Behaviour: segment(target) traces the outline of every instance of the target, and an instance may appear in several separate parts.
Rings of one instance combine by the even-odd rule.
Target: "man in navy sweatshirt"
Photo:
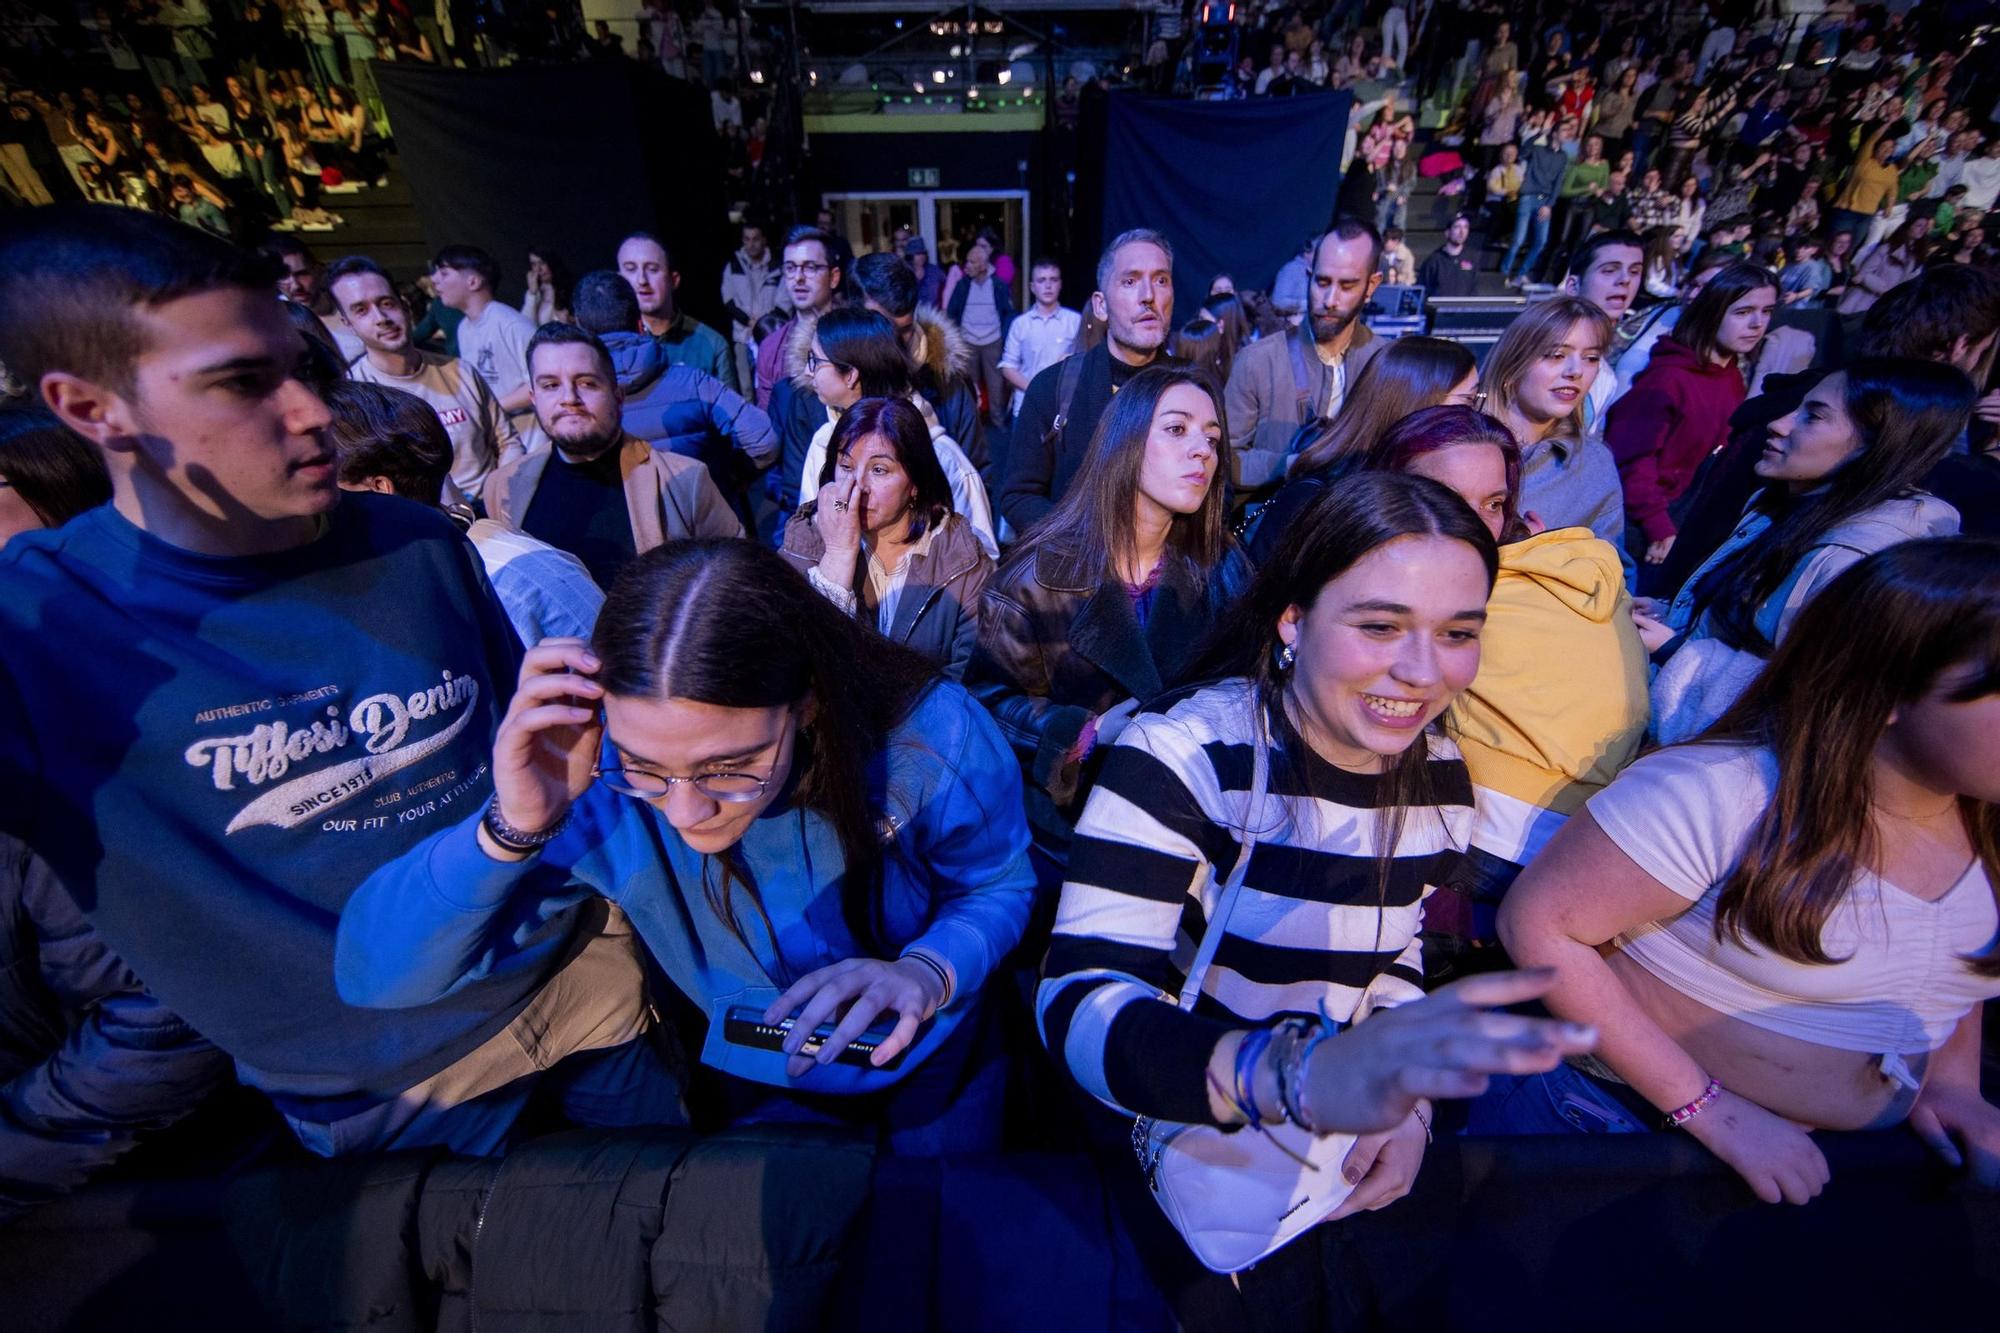
[[[599,1124],[678,1118],[677,1093],[641,1037],[651,1022],[630,926],[600,906],[551,923],[516,966],[419,1009],[371,1012],[341,1003],[332,979],[335,926],[347,898],[368,873],[490,797],[489,746],[514,682],[518,646],[469,546],[441,514],[393,497],[340,492],[326,406],[300,378],[306,352],[255,262],[200,232],[132,210],[92,205],[33,210],[0,229],[0,363],[105,456],[114,499],[59,529],[16,539],[0,555],[0,823],[45,859],[100,934],[161,1001],[234,1059],[241,1078],[272,1096],[306,1146],[325,1154],[427,1144],[494,1152],[545,1069],[574,1111],[601,1097]]]

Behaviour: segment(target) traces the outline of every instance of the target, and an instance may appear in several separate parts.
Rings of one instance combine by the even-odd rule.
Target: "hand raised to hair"
[[[554,826],[590,785],[602,738],[599,704],[604,690],[593,677],[600,664],[580,638],[548,638],[524,654],[517,686],[495,740],[493,771],[495,798],[501,818],[518,830],[531,833]]]

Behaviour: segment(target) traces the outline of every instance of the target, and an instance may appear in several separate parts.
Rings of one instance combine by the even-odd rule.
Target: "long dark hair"
[[[1299,451],[1288,468],[1288,475],[1301,478],[1335,466],[1359,462],[1388,428],[1411,413],[1440,403],[1453,387],[1478,369],[1474,355],[1454,340],[1426,336],[1409,336],[1389,342],[1355,377],[1344,406],[1325,431]]]
[[[1035,558],[1045,548],[1080,563],[1083,577],[1101,584],[1118,579],[1120,560],[1132,554],[1136,539],[1135,501],[1147,441],[1157,406],[1169,388],[1186,383],[1202,390],[1212,399],[1223,431],[1216,444],[1217,465],[1214,478],[1199,510],[1172,518],[1164,559],[1180,561],[1198,589],[1229,550],[1230,539],[1225,524],[1225,491],[1232,467],[1222,394],[1210,378],[1196,369],[1155,365],[1139,372],[1116,394],[1103,412],[1078,472],[1055,508],[1018,543],[1006,561],[1009,570]]]
[[[1243,677],[1251,680],[1261,714],[1285,716],[1291,669],[1280,665],[1279,621],[1291,606],[1309,610],[1326,586],[1375,549],[1404,536],[1436,536],[1464,541],[1476,551],[1486,568],[1489,592],[1498,572],[1498,550],[1490,532],[1460,497],[1438,482],[1416,475],[1366,471],[1320,491],[1286,530],[1242,597],[1227,610],[1206,641],[1194,676],[1213,679]],[[1428,742],[1413,744],[1384,769],[1388,787],[1378,866],[1378,890],[1386,896],[1390,870],[1408,809],[1438,806],[1429,773]],[[1289,754],[1280,747],[1272,756],[1275,789],[1311,792],[1311,772],[1302,754]],[[1274,770],[1285,768],[1290,787],[1281,787]]]
[[[818,484],[823,487],[833,480],[840,457],[862,439],[875,435],[888,443],[915,490],[916,500],[911,512],[905,540],[915,540],[927,530],[940,526],[953,507],[950,484],[937,458],[927,426],[919,410],[903,398],[867,398],[855,404],[838,420],[828,445]],[[810,518],[818,503],[814,500],[800,507]]]
[[[1720,889],[1715,916],[1716,935],[1748,936],[1781,956],[1803,963],[1830,964],[1821,939],[1825,922],[1850,889],[1857,869],[1872,865],[1880,848],[1871,816],[1873,753],[1896,711],[1926,696],[1944,671],[1970,662],[1978,669],[1950,698],[1963,702],[2000,692],[2000,541],[1952,537],[1909,541],[1872,554],[1842,573],[1805,606],[1788,637],[1742,697],[1698,739],[1771,747],[1778,765],[1777,788]],[[1960,793],[1958,803],[1967,833],[1997,897],[2000,893],[2000,807]],[[1980,976],[2000,976],[2000,950],[1966,960]]]
[[[742,539],[670,542],[629,561],[607,594],[590,643],[602,664],[596,678],[608,693],[633,698],[675,697],[735,709],[805,705],[793,761],[796,805],[824,816],[835,832],[845,859],[841,896],[844,919],[866,952],[879,953],[883,844],[871,795],[870,770],[893,731],[937,677],[936,668],[920,655],[888,641],[840,612],[775,552]],[[716,883],[704,860],[703,891],[712,910],[739,939],[743,938],[727,863]],[[754,883],[745,889],[769,931],[771,924]]]
[[[47,528],[58,528],[77,515],[112,499],[112,487],[104,461],[93,445],[68,429],[47,409],[39,405],[0,405],[0,477],[17,490],[23,500]]]
[[[530,247],[528,251],[530,258],[539,258],[549,271],[551,292],[555,310],[561,312],[572,310],[572,298],[575,280],[568,266],[554,249],[539,245]]]
[[[859,378],[858,389],[863,398],[890,397],[907,398],[914,388],[914,367],[889,318],[862,308],[838,307],[819,317],[814,332],[828,361],[856,371]]]
[[[1730,307],[1752,292],[1769,286],[1776,293],[1778,286],[1777,278],[1765,268],[1744,262],[1733,262],[1718,272],[1686,306],[1670,336],[1691,350],[1704,361],[1721,350],[1717,342],[1721,324]]]
[[[1911,494],[1931,468],[1945,456],[1966,427],[1977,392],[1969,379],[1952,366],[1911,358],[1863,358],[1845,367],[1845,408],[1863,437],[1863,449],[1811,493],[1795,497],[1779,485],[1766,488],[1756,505],[1774,517],[1769,527],[1731,559],[1713,568],[1696,587],[1696,605],[1712,604],[1718,636],[1734,647],[1769,656],[1773,644],[1755,625],[1756,612],[1831,529],[1890,499]]]

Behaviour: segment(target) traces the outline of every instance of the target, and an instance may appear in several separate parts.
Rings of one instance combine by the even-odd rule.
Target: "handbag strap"
[[[1262,703],[1255,699],[1253,686],[1253,766],[1251,790],[1245,808],[1244,839],[1232,869],[1218,897],[1215,912],[1206,925],[1177,1002],[1182,1011],[1191,1011],[1199,995],[1202,982],[1222,939],[1228,917],[1239,895],[1258,839],[1257,828],[1268,787],[1269,773],[1269,746]]]

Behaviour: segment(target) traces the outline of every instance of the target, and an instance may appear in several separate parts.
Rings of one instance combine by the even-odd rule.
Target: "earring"
[[[1279,671],[1288,671],[1292,669],[1296,660],[1296,650],[1293,644],[1285,644],[1280,647],[1276,655],[1276,664]]]

